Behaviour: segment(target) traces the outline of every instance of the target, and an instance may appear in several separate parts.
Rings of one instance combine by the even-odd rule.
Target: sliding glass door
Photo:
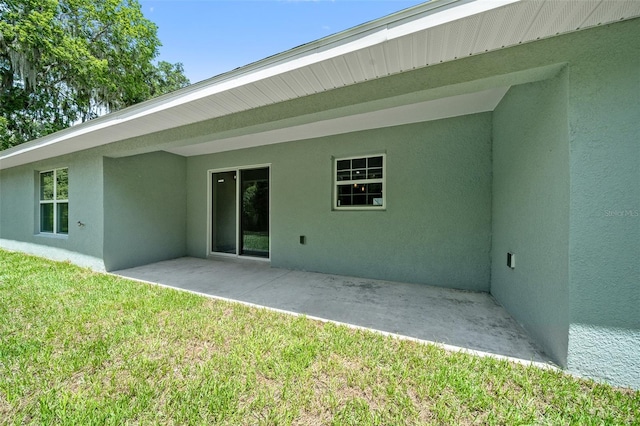
[[[212,174],[212,183],[213,187],[212,196],[212,252],[236,254],[237,250],[237,239],[236,235],[237,223],[237,215],[236,211],[237,197],[237,190],[236,186],[237,176],[237,171],[227,171]]]
[[[211,173],[212,192],[211,197],[211,252],[218,253],[269,258],[270,220],[269,167],[260,167],[216,172]]]

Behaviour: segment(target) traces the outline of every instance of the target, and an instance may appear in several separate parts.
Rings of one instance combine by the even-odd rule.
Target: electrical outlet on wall
[[[509,252],[507,254],[507,266],[512,269],[515,269],[515,256],[513,253]]]

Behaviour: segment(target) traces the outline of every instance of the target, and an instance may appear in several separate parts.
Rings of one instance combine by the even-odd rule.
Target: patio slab
[[[509,314],[489,294],[448,289],[418,284],[403,283],[272,268],[265,262],[190,258],[186,257],[113,272],[117,275],[208,295],[290,312],[446,345],[450,347],[511,358],[515,360],[551,365],[548,358]]]

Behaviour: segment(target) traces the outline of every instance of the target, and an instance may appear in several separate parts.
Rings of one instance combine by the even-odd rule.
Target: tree
[[[103,113],[117,110],[185,86],[189,84],[181,64],[172,64],[162,61],[154,65],[160,44],[155,24],[143,17],[138,0],[0,0],[0,150],[94,118]]]
[[[156,67],[153,68],[147,79],[150,97],[155,97],[184,87],[191,84],[184,74],[183,64],[179,63],[173,64],[165,61],[159,61]]]

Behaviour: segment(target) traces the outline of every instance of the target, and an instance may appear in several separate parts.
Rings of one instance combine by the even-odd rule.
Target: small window
[[[374,155],[376,156],[343,158],[335,160],[335,179],[334,186],[335,190],[334,203],[334,209],[384,209],[385,205],[384,201],[385,155]]]
[[[68,234],[68,168],[62,168],[40,173],[39,192],[40,222],[40,233]]]

